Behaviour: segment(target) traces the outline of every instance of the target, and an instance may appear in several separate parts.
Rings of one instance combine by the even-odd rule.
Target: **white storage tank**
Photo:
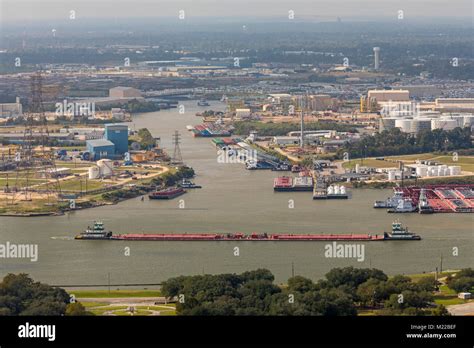
[[[345,186],[342,186],[341,184],[340,188],[340,192],[343,196],[344,195],[346,194],[346,190]]]
[[[454,128],[458,127],[458,124],[456,120],[454,119],[433,119],[431,125],[432,130],[437,129],[449,130],[453,130]]]
[[[113,161],[112,161],[108,159],[102,159],[97,162],[100,172],[100,175],[103,177],[109,177],[113,175]]]
[[[390,181],[394,181],[396,178],[396,172],[392,170],[393,171],[389,171],[388,174],[388,180]]]
[[[411,132],[412,122],[412,120],[408,119],[399,119],[395,121],[395,126],[396,128],[400,128],[401,131],[407,133]]]
[[[466,115],[468,116],[464,116],[464,122],[463,126],[466,127],[470,127],[474,125],[474,115]]]
[[[331,195],[334,194],[334,190],[333,186],[329,186],[327,189],[327,194]]]
[[[99,167],[95,166],[93,166],[89,168],[88,173],[88,178],[91,179],[95,179],[99,178],[100,174],[100,170]]]
[[[428,168],[423,166],[420,166],[416,168],[416,175],[419,177],[426,177],[428,174]]]
[[[335,185],[334,188],[334,193],[337,194],[335,195],[340,194],[340,189],[338,185]]]
[[[449,169],[450,175],[460,175],[461,173],[461,167],[459,166],[450,166]]]

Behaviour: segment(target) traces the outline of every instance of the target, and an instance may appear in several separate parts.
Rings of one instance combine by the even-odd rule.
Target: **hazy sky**
[[[388,20],[397,18],[398,11],[402,10],[406,19],[437,17],[467,17],[474,16],[473,6],[474,0],[126,0],[0,0],[0,18],[3,24],[21,21],[52,20],[69,19],[70,11],[74,10],[76,14],[76,19],[87,18],[129,18],[152,17],[178,17],[179,10],[184,10],[187,19],[197,19],[205,17],[235,17],[244,18],[272,17],[284,19],[288,19],[288,11],[293,10],[295,14],[295,19],[332,20],[338,17],[349,20],[367,19],[376,20]]]

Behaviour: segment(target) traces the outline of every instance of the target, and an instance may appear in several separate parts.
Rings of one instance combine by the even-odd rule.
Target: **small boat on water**
[[[168,188],[156,191],[149,194],[149,199],[172,199],[186,193],[186,189],[185,191],[182,187],[172,187]]]
[[[209,102],[205,99],[202,99],[198,101],[197,105],[200,106],[210,106]]]
[[[181,182],[178,185],[183,188],[189,188],[187,189],[198,188],[202,188],[202,186],[198,185],[197,185],[189,180],[183,178]]]

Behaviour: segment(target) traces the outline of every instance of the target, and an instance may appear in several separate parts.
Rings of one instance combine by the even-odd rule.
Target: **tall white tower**
[[[375,47],[373,48],[374,54],[374,69],[377,70],[379,69],[379,65],[380,51],[380,47]]]
[[[302,109],[301,111],[300,128],[300,146],[303,150],[305,144],[304,141],[304,113]]]

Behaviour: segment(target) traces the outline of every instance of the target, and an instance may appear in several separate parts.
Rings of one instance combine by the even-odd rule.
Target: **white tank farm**
[[[108,159],[102,159],[97,162],[100,172],[100,175],[103,177],[108,177],[113,175],[113,161],[112,161]]]
[[[388,174],[388,180],[390,181],[394,181],[396,178],[396,172],[394,171],[389,171]]]
[[[433,130],[435,129],[452,130],[459,126],[458,125],[457,121],[454,119],[433,119],[431,125],[431,129]]]
[[[449,166],[449,171],[450,175],[460,175],[461,173],[461,167],[459,166]]]
[[[395,126],[396,128],[400,128],[401,131],[407,133],[411,132],[411,130],[412,120],[408,119],[399,119],[395,121]]]
[[[95,166],[93,166],[88,169],[88,178],[91,179],[95,179],[99,178],[100,174],[100,170],[99,167]]]
[[[464,116],[463,121],[464,119],[464,122],[463,126],[466,127],[470,127],[474,125],[474,115],[466,115],[468,116]]]
[[[426,177],[428,174],[428,169],[429,168],[420,166],[416,168],[416,175],[419,177]]]

